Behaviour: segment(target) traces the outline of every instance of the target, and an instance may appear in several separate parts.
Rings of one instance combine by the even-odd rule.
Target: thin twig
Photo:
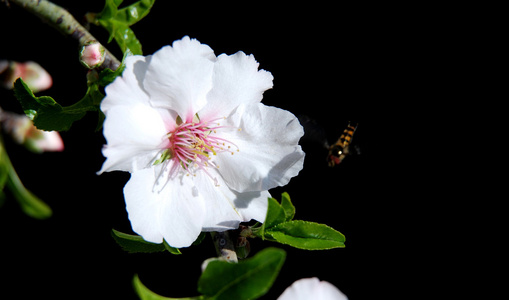
[[[80,47],[84,46],[91,41],[97,41],[67,10],[46,0],[10,0],[8,1],[21,7],[35,15],[52,26],[65,35],[77,40],[78,40]],[[120,64],[120,61],[105,48],[105,60],[99,69],[110,68],[108,69],[116,70]]]

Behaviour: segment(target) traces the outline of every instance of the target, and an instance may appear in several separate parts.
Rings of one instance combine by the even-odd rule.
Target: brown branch
[[[10,0],[8,1],[21,7],[35,15],[52,26],[65,35],[77,40],[81,48],[92,41],[97,41],[67,10],[46,0]],[[105,59],[103,63],[99,68],[100,69],[108,68],[116,71],[121,62],[105,48]]]

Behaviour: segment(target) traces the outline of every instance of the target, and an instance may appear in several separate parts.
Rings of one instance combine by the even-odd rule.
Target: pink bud
[[[0,78],[1,84],[5,89],[13,89],[13,84],[16,79],[21,77],[34,93],[48,89],[52,86],[52,79],[49,73],[37,63],[32,61],[28,61],[24,63],[2,60],[4,61],[0,61]]]
[[[60,152],[64,150],[64,144],[62,139],[57,131],[43,131],[36,129],[39,133],[36,138],[27,137],[26,144],[30,143],[33,145],[27,145],[29,148],[30,146],[37,152]]]
[[[57,151],[59,152],[64,150],[64,144],[58,132],[54,131],[43,131],[36,128],[31,120],[24,115],[20,115],[8,112],[2,112],[0,120],[4,124],[2,124],[5,131],[10,134],[17,143],[22,144],[32,151],[38,153],[50,151]]]
[[[99,66],[104,62],[105,58],[105,49],[100,43],[93,41],[88,44],[83,46],[80,52],[80,60],[83,65],[88,68],[91,69],[95,68]]]

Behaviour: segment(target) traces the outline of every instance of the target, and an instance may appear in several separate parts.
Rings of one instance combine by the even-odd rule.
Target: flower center
[[[219,153],[228,152],[232,155],[239,150],[237,146],[231,142],[218,136],[218,130],[226,128],[231,128],[231,126],[223,126],[218,121],[226,118],[220,118],[204,122],[196,116],[194,122],[182,122],[180,118],[177,118],[177,127],[165,136],[169,142],[167,147],[163,151],[159,159],[154,162],[154,165],[160,164],[168,160],[172,160],[175,162],[172,167],[169,174],[171,179],[181,170],[185,170],[187,176],[191,175],[196,176],[196,170],[203,170],[212,178],[206,169],[210,166],[218,168],[220,166],[212,161],[212,157]]]

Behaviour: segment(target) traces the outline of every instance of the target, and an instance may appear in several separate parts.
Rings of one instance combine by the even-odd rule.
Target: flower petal
[[[219,171],[229,187],[239,192],[258,191],[265,191],[275,187],[287,184],[292,177],[296,176],[303,167],[304,154],[297,142],[303,134],[303,130],[296,117],[288,111],[259,104],[240,105],[233,114],[226,120],[228,124],[242,130],[226,131],[220,131],[221,137],[230,141],[238,146],[239,151],[233,155],[226,153],[217,154],[216,162],[220,167]]]
[[[148,104],[149,96],[143,91],[142,83],[149,63],[151,59],[151,56],[143,57],[145,56],[128,56],[125,60],[126,65],[122,75],[118,77],[109,85],[105,89],[106,95],[101,104],[101,110],[105,113],[112,107],[119,105],[134,105],[142,103]]]
[[[244,218],[244,222],[252,220],[258,221],[262,223],[265,222],[268,206],[268,198],[271,197],[270,193],[267,191],[260,191],[239,193],[234,191],[237,197],[234,201],[236,207],[238,212],[241,213]]]
[[[200,195],[202,195],[205,200],[206,210],[207,212],[203,226],[203,231],[223,231],[237,228],[240,222],[244,221],[242,215],[238,213],[233,202],[235,196],[225,183],[217,179],[216,183],[209,175],[202,171],[198,171],[194,181],[195,187]]]
[[[181,248],[190,246],[200,234],[205,215],[205,205],[202,197],[193,193],[192,188],[192,178],[185,176],[171,180],[165,180],[167,173],[159,174],[162,168],[151,168],[134,172],[124,189],[124,193],[127,209],[133,230],[149,242],[161,243],[163,237],[170,246]],[[161,183],[156,183],[159,177]]]
[[[306,300],[310,299],[323,300],[347,300],[347,298],[342,292],[329,282],[325,281],[320,281],[318,278],[315,277],[311,278],[306,278],[295,281],[292,285],[285,290],[277,300]]]
[[[163,243],[163,237],[159,227],[158,219],[155,217],[158,215],[161,199],[161,195],[152,192],[151,190],[155,181],[155,176],[153,176],[153,170],[149,169],[144,169],[131,174],[131,178],[124,187],[124,195],[126,203],[126,207],[133,231],[142,236],[147,241],[155,243]]]
[[[212,87],[212,74],[215,58],[213,51],[210,47],[186,36],[182,40],[178,40],[173,43],[172,47],[167,46],[154,53],[148,68],[143,84],[151,97],[150,101],[155,106],[173,110],[178,113],[184,121],[192,121],[194,114],[206,104],[206,95]]]
[[[260,222],[264,222],[267,211],[268,202],[267,198],[271,196],[268,191],[260,192],[255,192],[239,193],[231,190],[217,173],[210,168],[207,172],[213,176],[217,175],[214,180],[204,172],[198,172],[194,182],[197,189],[205,200],[207,214],[204,222],[202,231],[223,231],[233,229],[237,229],[240,222],[246,222],[254,219]]]
[[[157,110],[142,104],[137,104],[132,106],[118,105],[108,109],[105,120],[103,133],[107,141],[107,145],[103,148],[103,155],[107,158],[99,172],[118,170],[132,172],[150,166],[152,161],[157,155],[163,145],[164,137],[167,133],[164,121],[162,117]]]
[[[223,54],[219,56],[214,66],[213,79],[213,87],[207,96],[207,104],[199,113],[201,119],[206,120],[223,116],[228,116],[238,105],[242,104],[257,103],[261,101],[265,90],[272,88],[273,84],[273,77],[270,72],[263,70],[258,70],[259,63],[255,59],[253,55],[246,55],[244,52],[240,51],[230,56]]]

